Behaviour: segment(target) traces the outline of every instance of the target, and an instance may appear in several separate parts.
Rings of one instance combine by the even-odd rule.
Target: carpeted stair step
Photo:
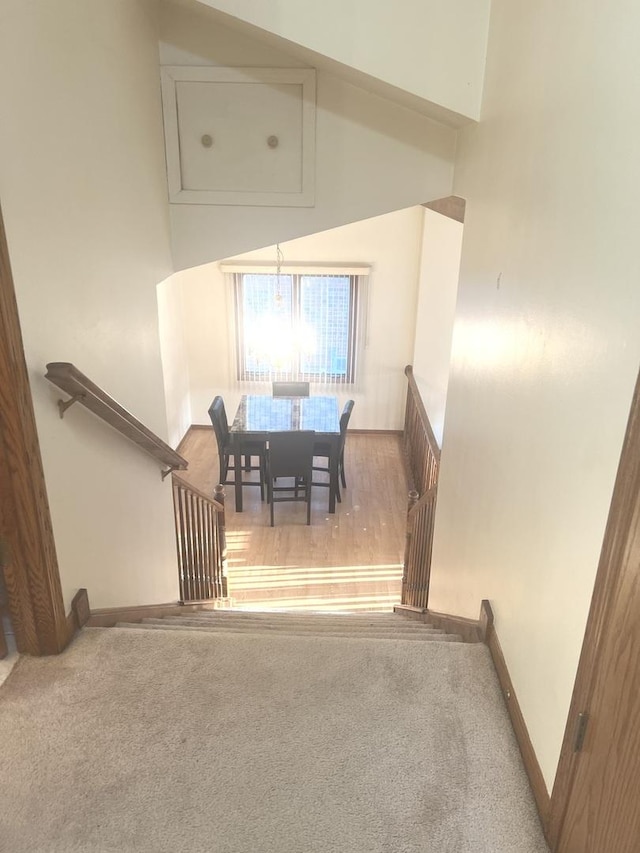
[[[221,627],[227,629],[269,631],[286,630],[291,629],[304,631],[323,632],[329,633],[336,631],[343,633],[358,633],[377,632],[398,634],[445,633],[441,630],[429,625],[421,624],[412,625],[368,622],[356,624],[347,619],[343,620],[311,621],[303,618],[283,621],[276,619],[254,621],[229,619],[204,618],[196,614],[183,616],[172,616],[162,617],[164,621],[170,621],[174,623]],[[149,617],[150,621],[157,621],[157,619]]]
[[[387,640],[407,642],[462,642],[462,638],[458,635],[430,632],[424,632],[413,634],[402,634],[378,632],[364,633],[353,632],[301,631],[293,627],[284,627],[277,631],[267,631],[256,628],[250,630],[212,625],[189,625],[174,623],[170,617],[166,619],[148,620],[137,623],[117,623],[116,628],[197,632],[222,635],[240,635],[256,637],[312,637],[328,639],[334,638],[338,639]]]
[[[370,622],[380,623],[417,625],[425,623],[394,614],[369,612],[363,613],[343,613],[335,611],[325,612],[320,612],[293,610],[286,610],[247,611],[235,609],[227,610],[197,610],[198,615],[228,619],[263,620],[274,619],[285,621],[295,619],[322,622],[339,620],[348,621],[355,623]]]
[[[302,619],[313,621],[347,620],[355,623],[362,622],[386,622],[394,624],[425,624],[418,620],[414,620],[391,612],[375,612],[369,611],[353,613],[349,612],[329,611],[283,610],[270,609],[266,610],[244,610],[231,608],[223,610],[219,609],[190,611],[202,616],[227,619],[236,618],[252,620],[276,619],[284,621],[290,619]]]
[[[24,655],[0,689],[0,783],[1,794],[0,849],[4,853],[138,853],[220,851],[227,853],[390,853],[549,853],[488,648],[483,644],[430,641],[385,641],[276,633],[235,633],[139,624],[126,629],[83,628],[62,655],[40,658]]]
[[[243,632],[276,633],[280,631],[330,635],[336,633],[342,636],[354,636],[385,635],[402,638],[429,635],[434,636],[443,635],[444,631],[433,628],[427,628],[417,631],[391,628],[375,627],[364,627],[354,628],[347,625],[338,625],[321,627],[299,623],[293,623],[286,625],[275,624],[266,622],[259,625],[248,625],[236,623],[222,623],[211,620],[201,620],[185,618],[166,618],[160,619],[151,618],[142,621],[154,624],[179,624],[198,627],[206,627],[216,630]]]
[[[405,630],[413,630],[434,629],[432,625],[421,621],[409,619],[392,614],[370,614],[310,613],[295,611],[271,611],[247,612],[235,610],[221,611],[214,610],[185,612],[184,616],[168,617],[166,618],[196,618],[200,620],[208,620],[227,623],[257,624],[270,623],[284,624],[301,623],[323,627],[327,627],[335,625],[348,625],[356,629],[361,626],[372,626],[384,628],[392,627]]]

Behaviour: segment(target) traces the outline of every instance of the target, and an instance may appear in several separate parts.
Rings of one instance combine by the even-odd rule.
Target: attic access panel
[[[229,205],[314,206],[315,128],[315,71],[311,69],[274,69],[168,66],[162,69],[162,90],[169,193],[171,203]]]

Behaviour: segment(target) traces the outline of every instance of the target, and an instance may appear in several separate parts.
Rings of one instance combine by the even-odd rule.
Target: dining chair
[[[219,459],[219,482],[224,485],[235,485],[235,468],[232,463],[234,447],[229,429],[228,421],[222,396],[216,396],[210,406],[208,411],[215,433],[217,442]],[[266,451],[265,442],[242,439],[238,437],[241,442],[240,449],[244,459],[243,470],[248,472],[259,471],[259,481],[243,479],[242,486],[260,486],[261,501],[265,499],[266,467]],[[258,457],[258,464],[254,465],[252,461],[252,457]],[[229,473],[233,473],[233,479],[228,479]]]
[[[340,437],[338,449],[338,470],[343,488],[347,487],[344,466],[344,452],[348,425],[354,405],[354,400],[348,400],[345,404],[340,419]],[[313,465],[312,470],[317,472],[330,473],[329,460],[331,449],[330,445],[326,442],[317,442],[314,446],[314,457],[326,457],[327,461],[326,465]],[[330,487],[330,482],[313,482],[313,486]],[[341,501],[340,487],[338,483],[336,497],[339,503]]]
[[[270,505],[270,525],[274,527],[274,506],[275,502],[304,501],[307,507],[307,526],[310,522],[313,454],[316,434],[312,431],[302,431],[294,432],[271,432],[267,444],[266,465],[268,501]],[[293,478],[292,485],[282,485],[281,478]]]
[[[272,381],[272,397],[309,397],[310,391],[310,383],[307,381]]]

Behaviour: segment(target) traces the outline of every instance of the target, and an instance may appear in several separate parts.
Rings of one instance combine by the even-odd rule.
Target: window
[[[251,381],[283,378],[328,383],[353,383],[355,376],[357,315],[358,310],[359,275],[338,271],[327,273],[306,272],[296,273],[285,271],[279,273],[261,272],[235,272],[234,279],[237,338],[236,347],[238,379]]]

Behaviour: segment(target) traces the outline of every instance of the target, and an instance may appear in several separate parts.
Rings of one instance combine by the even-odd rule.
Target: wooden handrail
[[[195,487],[190,483],[175,473],[172,473],[172,477],[173,481],[178,483],[182,487],[187,489],[205,501],[213,504],[217,511],[222,512],[225,510],[224,504],[207,494],[203,491]],[[216,491],[220,488],[218,485]]]
[[[425,431],[431,451],[438,463],[440,459],[440,448],[436,439],[416,382],[414,377],[412,365],[406,365],[404,372],[407,377],[409,388],[412,393],[415,406]]]
[[[78,370],[72,363],[62,362],[52,362],[47,365],[46,378],[59,388],[69,394],[71,399],[67,401],[59,400],[58,404],[61,419],[66,410],[76,402],[80,403],[150,455],[169,468],[162,473],[162,479],[173,470],[187,470],[188,462],[116,401],[107,393]]]
[[[408,473],[410,481],[410,488],[415,489],[421,495],[437,483],[440,463],[440,449],[438,445],[413,374],[412,366],[408,365],[405,370],[408,382],[403,440]]]
[[[420,512],[424,505],[430,501],[435,499],[437,491],[437,485],[434,485],[417,500],[412,502],[410,497],[408,513],[407,514],[409,518],[414,515]],[[409,492],[410,496],[417,493],[413,492]]]

